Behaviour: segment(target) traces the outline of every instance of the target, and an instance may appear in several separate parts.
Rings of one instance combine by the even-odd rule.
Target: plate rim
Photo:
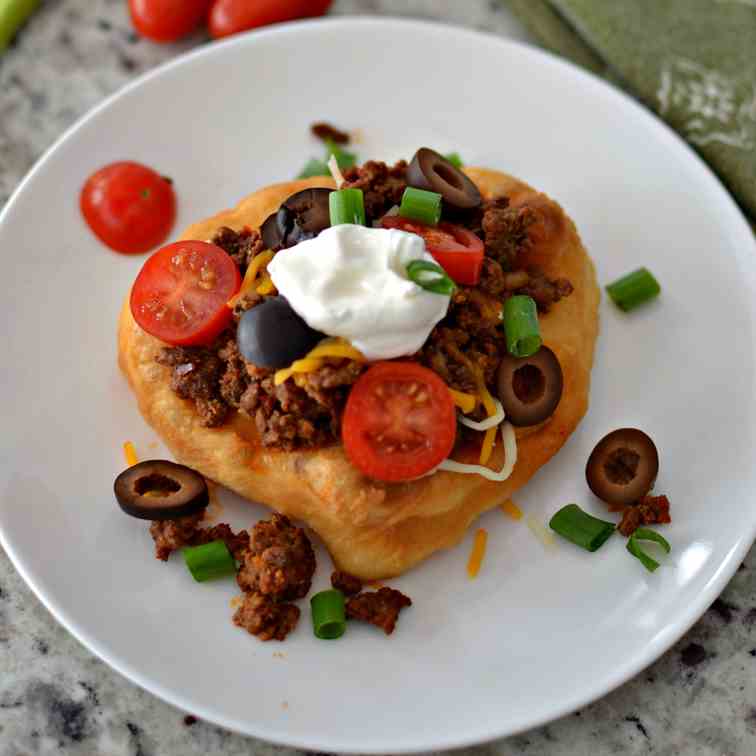
[[[756,244],[746,217],[720,178],[695,150],[678,133],[635,98],[569,61],[537,46],[496,33],[463,27],[442,21],[387,15],[354,14],[291,22],[253,31],[183,53],[146,72],[123,86],[86,112],[62,133],[41,155],[14,190],[0,213],[0,226],[5,223],[19,198],[62,145],[75,136],[76,132],[122,97],[149,82],[204,57],[224,54],[227,49],[249,45],[267,37],[293,35],[322,26],[343,27],[374,25],[414,27],[416,31],[442,31],[448,34],[482,39],[500,46],[517,48],[520,53],[541,60],[561,73],[582,79],[584,83],[622,101],[668,140],[682,148],[696,166],[701,180],[716,188],[730,217],[728,226],[738,226]],[[689,608],[672,627],[658,633],[642,652],[620,665],[558,706],[525,720],[515,728],[504,728],[489,724],[457,735],[445,735],[430,741],[414,734],[391,746],[392,753],[403,754],[468,747],[524,732],[556,720],[603,697],[634,677],[672,647],[700,618],[729,582],[756,538],[756,515],[754,511],[749,532],[742,534],[723,559]],[[179,692],[171,690],[105,650],[77,621],[58,605],[58,601],[44,592],[13,547],[0,522],[0,542],[14,567],[36,597],[61,625],[90,652],[126,679],[175,708],[192,713],[229,731],[282,746],[335,753],[382,754],[386,752],[386,744],[369,745],[344,742],[336,745],[318,736],[288,734],[284,728],[272,723],[262,728],[230,718],[190,701]]]

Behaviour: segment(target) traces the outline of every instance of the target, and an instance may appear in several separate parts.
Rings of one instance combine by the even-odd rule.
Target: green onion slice
[[[451,163],[455,168],[460,169],[463,167],[463,162],[460,156],[457,152],[452,152],[444,155],[445,159]]]
[[[0,0],[0,52],[2,52],[10,42],[20,28],[36,9],[40,5],[40,0]]]
[[[413,260],[406,267],[406,271],[409,279],[424,289],[434,293],[449,296],[454,293],[456,287],[453,281],[442,267],[435,263],[425,260]]]
[[[349,224],[366,225],[366,219],[364,205],[364,197],[361,189],[350,188],[331,192],[329,196],[330,222],[332,226],[343,224]]]
[[[357,157],[356,154],[343,149],[341,146],[331,140],[325,140],[326,151],[327,156],[334,155],[338,165],[341,170],[344,170],[355,165]]]
[[[647,528],[639,528],[629,537],[626,547],[628,551],[640,561],[647,570],[654,572],[661,564],[646,554],[639,545],[638,541],[652,541],[660,545],[666,553],[670,553],[671,547],[664,537],[652,530]]]
[[[297,178],[307,178],[315,176],[329,176],[330,172],[326,162],[312,157],[305,165]]]
[[[625,312],[632,310],[659,295],[661,288],[658,282],[650,271],[643,267],[620,278],[605,287],[607,292],[616,305]]]
[[[411,187],[407,187],[403,194],[399,211],[399,216],[418,221],[431,226],[436,226],[441,218],[442,195],[437,193]]]
[[[577,504],[572,503],[567,505],[554,514],[549,523],[550,528],[563,537],[575,544],[591,552],[598,550],[614,532],[615,524],[594,517],[583,511]]]
[[[321,639],[335,639],[340,637],[344,634],[346,627],[345,602],[344,595],[340,590],[330,589],[315,594],[310,600],[313,628],[315,636]]]
[[[223,540],[216,540],[209,543],[193,547],[187,547],[183,549],[183,554],[186,565],[196,582],[201,582],[231,575],[236,573],[236,563]]]
[[[530,356],[539,350],[542,343],[535,301],[531,297],[523,295],[517,295],[506,300],[503,310],[503,324],[506,335],[507,350],[515,357],[526,357]]]

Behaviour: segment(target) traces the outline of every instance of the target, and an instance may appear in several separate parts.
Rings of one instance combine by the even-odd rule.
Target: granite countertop
[[[132,756],[274,753],[292,756],[298,752],[229,733],[159,701],[131,684],[89,653],[55,621],[28,589],[0,548],[0,756],[42,754]],[[633,680],[600,701],[547,726],[464,752],[535,756],[598,753],[715,756],[756,754],[756,557],[752,551],[719,600],[672,650]],[[43,151],[82,114],[137,75],[207,40],[200,35],[176,45],[159,46],[138,38],[131,29],[124,0],[43,0],[43,7],[0,61],[0,207]],[[432,18],[528,39],[526,34],[496,0],[336,0],[332,13],[376,13]]]

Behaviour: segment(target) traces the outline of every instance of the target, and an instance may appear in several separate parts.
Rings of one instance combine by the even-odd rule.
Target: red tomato
[[[132,21],[137,31],[143,36],[157,42],[171,42],[179,39],[194,31],[206,17],[212,0],[129,0],[129,5]]]
[[[484,257],[484,243],[477,235],[461,226],[443,222],[434,227],[397,216],[387,216],[380,221],[385,228],[396,228],[422,236],[430,253],[455,282],[475,286],[479,280]]]
[[[165,241],[174,223],[176,211],[176,198],[170,181],[146,166],[133,162],[117,162],[104,167],[90,176],[83,186],[80,197],[80,209],[90,228],[103,243],[118,252],[132,254],[146,252]]]
[[[215,0],[210,12],[209,27],[211,35],[215,38],[220,38],[265,25],[302,18],[323,15],[331,5],[332,0]]]
[[[449,389],[436,373],[415,363],[387,361],[377,363],[363,374],[353,386],[348,398],[342,422],[342,438],[346,453],[353,464],[367,476],[383,481],[396,482],[413,479],[431,470],[448,456],[454,444],[456,433],[456,411]]]
[[[167,245],[153,254],[145,263],[137,277],[131,291],[130,306],[134,319],[144,331],[171,345],[193,345],[208,344],[231,322],[232,310],[225,304],[240,288],[241,276],[235,263],[225,251],[216,245],[200,241],[181,241]]]

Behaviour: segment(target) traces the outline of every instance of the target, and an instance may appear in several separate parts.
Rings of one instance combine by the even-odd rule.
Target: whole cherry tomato
[[[215,38],[224,37],[261,26],[303,18],[323,15],[331,5],[332,0],[215,0],[210,12],[209,27],[211,35]]]
[[[80,209],[90,228],[103,243],[118,252],[132,254],[146,252],[165,241],[174,223],[176,211],[176,200],[171,181],[150,168],[135,162],[123,161],[105,166],[90,176],[83,186],[80,197]]]
[[[129,0],[129,5],[132,21],[137,31],[143,36],[157,42],[171,42],[179,39],[193,32],[207,16],[211,0]]]

